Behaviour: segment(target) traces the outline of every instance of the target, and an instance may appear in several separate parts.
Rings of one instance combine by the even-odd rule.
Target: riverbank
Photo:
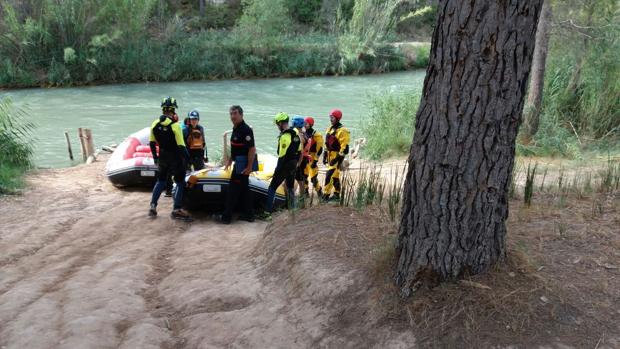
[[[236,222],[229,226],[218,225],[210,216],[196,212],[196,222],[189,224],[170,220],[164,213],[171,209],[171,199],[161,198],[161,216],[153,220],[146,217],[149,190],[120,190],[111,186],[102,173],[106,156],[91,165],[38,171],[28,176],[29,188],[19,196],[0,198],[0,257],[0,347],[12,348],[244,348],[267,347],[383,348],[488,347],[578,348],[591,347],[610,349],[620,344],[620,325],[614,305],[620,302],[618,265],[620,196],[560,198],[552,194],[539,195],[530,208],[513,199],[508,229],[511,263],[483,276],[473,277],[469,282],[446,285],[404,301],[398,298],[390,277],[395,227],[380,208],[360,209],[318,206],[300,212],[293,218],[284,213],[276,216],[272,224]]]
[[[0,88],[59,87],[144,82],[158,82],[293,77],[373,74],[425,68],[428,62],[430,43],[393,44],[389,43],[380,43],[366,49],[365,53],[352,54],[343,49],[336,36],[315,35],[285,36],[257,41],[238,36],[230,32],[205,31],[195,34],[182,36],[177,39],[166,42],[155,40],[143,40],[134,42],[120,41],[108,37],[98,46],[85,48],[81,51],[76,51],[70,47],[64,49],[64,55],[52,51],[46,56],[39,56],[35,61],[16,64],[9,60],[0,61]]]

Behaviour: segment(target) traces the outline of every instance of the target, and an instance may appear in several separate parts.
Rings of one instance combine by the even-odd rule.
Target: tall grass
[[[384,172],[382,167],[375,164],[368,166],[362,163],[358,172],[345,171],[342,180],[342,192],[340,205],[346,207],[353,207],[361,212],[365,207],[373,206],[385,211],[388,215],[391,221],[395,223],[398,218],[399,218],[406,170],[406,165],[400,169],[396,166],[391,168],[388,174]]]
[[[28,121],[26,115],[22,110],[15,108],[9,98],[5,98],[0,101],[0,194],[10,193],[23,186],[23,175],[32,165],[31,159],[33,151],[31,145],[33,124]]]
[[[415,119],[415,115],[420,101],[420,90],[415,90],[402,93],[386,93],[369,97],[368,106],[368,114],[362,123],[362,132],[367,141],[364,152],[370,159],[380,159],[404,155],[408,154],[413,137]]]
[[[620,43],[619,6],[617,2],[609,1],[592,1],[573,7],[559,3],[554,5],[558,11],[564,6],[568,6],[568,14],[561,14],[573,20],[591,24],[582,24],[583,28],[577,31],[571,25],[562,32],[557,32],[552,35],[546,71],[540,130],[535,136],[532,143],[519,146],[518,151],[524,155],[549,156],[559,156],[571,158],[580,158],[584,150],[616,147],[620,139]],[[557,22],[569,22],[556,18]]]

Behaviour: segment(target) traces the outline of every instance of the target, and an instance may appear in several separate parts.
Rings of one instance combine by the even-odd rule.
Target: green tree
[[[269,37],[276,37],[283,34],[289,33],[293,27],[293,23],[287,5],[287,0],[243,0],[243,13],[237,24],[236,31],[241,34],[254,38]]]

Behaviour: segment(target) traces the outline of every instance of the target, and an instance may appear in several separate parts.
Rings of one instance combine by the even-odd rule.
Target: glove
[[[204,157],[204,162],[206,163],[210,162],[209,161],[208,157]]]
[[[330,166],[334,166],[343,161],[344,159],[344,155],[340,154],[338,154],[335,158],[330,161]]]

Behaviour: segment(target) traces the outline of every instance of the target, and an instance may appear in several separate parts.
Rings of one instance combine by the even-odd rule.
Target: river
[[[192,108],[200,111],[201,123],[205,128],[210,158],[221,157],[221,134],[232,127],[227,113],[229,105],[238,104],[244,108],[246,121],[253,127],[259,152],[274,152],[278,132],[272,122],[272,116],[281,111],[315,118],[315,128],[323,132],[329,123],[328,112],[335,107],[343,111],[343,124],[350,129],[354,138],[360,136],[359,131],[363,118],[367,116],[367,102],[370,96],[378,93],[403,91],[422,88],[425,71],[414,71],[375,75],[336,77],[318,77],[286,79],[242,80],[161,83],[146,83],[73,88],[12,90],[0,92],[0,97],[10,96],[16,106],[23,107],[35,125],[35,162],[38,167],[66,167],[76,164],[80,161],[70,161],[63,133],[69,131],[73,146],[74,155],[79,158],[79,143],[77,139],[77,127],[92,128],[96,147],[122,142],[126,136],[150,124],[160,113],[160,100],[169,95],[175,97],[179,104],[178,114],[182,119]]]

